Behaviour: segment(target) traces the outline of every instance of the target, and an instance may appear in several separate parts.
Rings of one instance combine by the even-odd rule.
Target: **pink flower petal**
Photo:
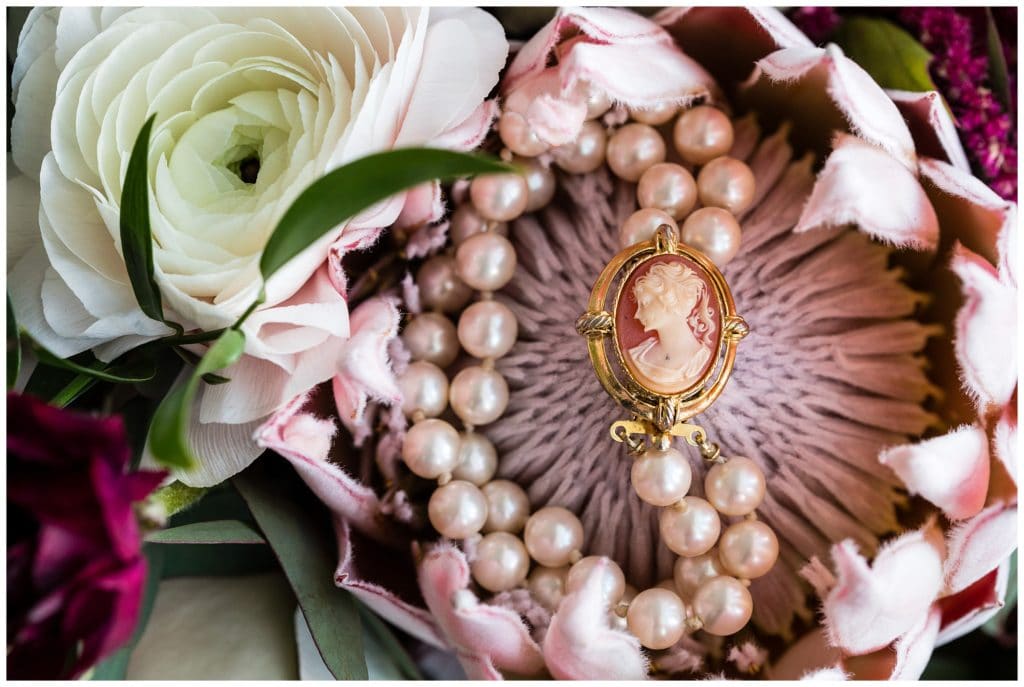
[[[848,654],[864,654],[881,649],[909,630],[925,616],[942,587],[942,562],[939,551],[926,537],[925,530],[915,530],[889,542],[881,548],[870,566],[857,552],[852,540],[846,540],[832,547],[832,555],[837,571],[837,584],[823,601],[826,629],[831,642]]]
[[[899,109],[908,125],[918,154],[945,160],[960,170],[969,173],[970,166],[956,130],[956,126],[938,91],[918,92],[888,90],[887,93]]]
[[[427,182],[408,191],[405,197],[405,204],[394,226],[395,228],[406,229],[437,221],[443,216],[445,208],[444,201],[441,194],[440,184],[436,182]]]
[[[914,627],[896,641],[894,648],[896,653],[896,665],[888,679],[897,680],[915,680],[919,679],[932,655],[940,625],[942,613],[934,606],[929,613]]]
[[[964,297],[964,303],[956,318],[954,346],[962,374],[964,385],[982,410],[989,404],[1005,405],[1009,400],[1017,384],[1016,329],[1017,315],[1016,290],[1001,281],[995,267],[985,259],[958,243],[954,248],[951,268],[961,280]]]
[[[328,459],[328,452],[336,429],[331,421],[318,419],[303,411],[308,397],[300,396],[286,405],[257,430],[255,441],[261,447],[271,449],[286,458],[318,498],[331,510],[335,517],[347,521],[368,535],[380,541],[388,541],[396,536],[394,526],[379,516],[380,503],[373,490],[357,481]]]
[[[476,110],[459,125],[448,130],[431,141],[431,146],[440,148],[456,150],[472,150],[479,146],[490,131],[491,125],[498,113],[498,103],[492,99],[483,102]]]
[[[898,246],[929,250],[935,248],[938,240],[938,219],[929,199],[913,174],[889,154],[857,137],[840,133],[836,138],[833,151],[827,160],[794,231],[801,232],[813,229],[839,227],[852,224],[878,240]]]
[[[675,7],[664,9],[654,16],[654,21],[665,27],[687,54],[710,69],[717,81],[727,88],[748,77],[755,62],[777,49],[794,47],[811,48],[814,44],[778,10],[771,7],[720,7]]]
[[[942,626],[935,644],[940,645],[958,638],[982,625],[1004,606],[1009,576],[1011,560],[1007,559],[997,568],[956,594],[940,599],[937,605],[942,611]]]
[[[418,567],[419,585],[428,608],[448,640],[453,645],[470,679],[495,679],[501,677],[496,669],[503,669],[521,675],[534,675],[543,668],[543,660],[539,646],[534,642],[518,614],[504,608],[481,603],[469,588],[470,578],[469,566],[463,553],[451,544],[441,543],[430,548],[424,555]]]
[[[359,571],[359,563],[354,556],[354,549],[351,532],[348,523],[344,519],[335,517],[334,522],[338,543],[339,563],[335,573],[335,582],[338,587],[349,590],[373,611],[398,627],[428,644],[444,649],[447,645],[433,617],[425,608],[414,605],[403,599],[393,591],[379,584],[363,579]],[[395,563],[390,566],[374,566],[374,572],[379,573]],[[367,559],[366,552],[361,552],[360,561]],[[391,558],[395,558],[394,553],[388,552]]]
[[[1009,249],[1015,244],[1017,232],[1016,205],[1003,199],[974,176],[940,160],[922,157],[919,168],[925,188],[941,220],[943,233],[957,239],[973,252],[978,253],[992,264],[999,266],[1008,283],[1016,284],[1012,261],[1017,253]]]
[[[809,672],[803,675],[800,679],[810,681],[827,681],[829,682],[849,680],[851,676],[840,666],[831,667]]]
[[[944,435],[915,444],[894,447],[882,452],[879,458],[881,463],[893,469],[911,492],[922,496],[940,508],[950,519],[959,520],[974,516],[983,508],[989,484],[990,461],[987,436],[984,430],[976,426],[963,426]]]
[[[641,680],[647,677],[647,663],[638,641],[634,636],[611,627],[608,620],[608,607],[602,598],[601,583],[603,561],[592,568],[584,585],[576,592],[565,597],[552,617],[544,641],[544,658],[554,678],[562,680]]]
[[[766,77],[774,82],[782,83],[802,81],[812,85],[821,98],[828,98],[845,118],[852,132],[866,141],[883,149],[908,170],[916,171],[917,165],[913,139],[902,116],[894,103],[864,69],[845,56],[837,46],[831,44],[826,48],[797,47],[779,50],[758,61],[758,66]],[[824,79],[824,90],[819,84]]]
[[[554,18],[521,47],[508,69],[503,82],[503,89],[506,93],[518,87],[522,80],[538,74],[546,68],[549,56],[565,33],[578,29],[594,42],[606,44],[628,44],[636,46],[645,46],[654,43],[670,44],[671,39],[657,24],[633,12],[617,8],[594,8],[573,7],[559,9]]]
[[[827,674],[832,671],[838,671],[841,675],[833,679],[846,679],[845,671],[841,667],[842,653],[829,643],[824,629],[815,627],[794,642],[790,643],[778,659],[766,668],[766,677],[771,680],[820,679],[831,679],[827,677],[815,677],[816,675]]]
[[[947,535],[948,552],[944,567],[945,583],[948,592],[953,593],[963,590],[998,567],[1011,555],[1017,544],[1017,508],[996,503],[972,518],[963,522]]]
[[[1003,465],[1015,484],[1017,483],[1018,437],[1017,406],[1012,398],[1005,408],[996,426],[993,439],[994,452],[997,458]]]
[[[390,298],[376,297],[363,302],[350,316],[351,336],[344,346],[337,362],[338,370],[333,382],[336,402],[340,419],[351,431],[361,422],[367,402],[371,399],[390,404],[400,401],[400,394],[388,355],[389,344],[397,335],[401,317],[394,300]]]

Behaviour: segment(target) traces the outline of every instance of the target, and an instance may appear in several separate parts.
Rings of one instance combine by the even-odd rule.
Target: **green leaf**
[[[49,404],[59,408],[65,408],[97,383],[97,378],[89,375],[80,374],[72,378],[70,382],[48,400]]]
[[[150,425],[149,446],[154,457],[163,464],[172,467],[190,469],[196,461],[187,443],[187,431],[191,416],[191,407],[203,376],[229,366],[240,358],[244,350],[245,336],[240,330],[228,329],[219,337],[207,351],[185,383],[173,388],[158,406]]]
[[[369,608],[360,603],[357,607],[363,623],[369,635],[376,640],[380,650],[388,657],[395,666],[403,679],[412,680],[423,680],[424,678],[404,648],[400,643],[386,623]]]
[[[120,235],[124,260],[135,297],[142,311],[152,319],[163,322],[164,318],[160,293],[154,278],[152,235],[149,215],[148,180],[148,153],[150,134],[156,115],[154,114],[144,124],[134,144],[125,176],[120,205]]]
[[[9,292],[7,294],[7,390],[12,389],[16,382],[20,371],[21,359],[21,347],[20,334]]]
[[[872,78],[884,88],[917,92],[937,89],[927,69],[932,55],[910,34],[895,24],[885,19],[854,16],[844,20],[837,29],[835,41],[847,55],[867,71]]]
[[[147,381],[153,378],[156,372],[155,366],[127,365],[113,367],[97,360],[92,366],[84,366],[76,363],[69,359],[60,358],[41,346],[36,341],[31,342],[33,351],[41,364],[69,370],[75,372],[79,375],[93,378],[97,380],[118,383],[137,383]]]
[[[189,524],[151,532],[144,539],[149,542],[161,544],[266,544],[265,540],[252,526],[237,520],[216,520]]]
[[[1010,92],[1007,65],[998,30],[990,7],[985,9],[987,24],[987,46],[989,62],[989,76],[994,92],[1011,114],[1013,113],[1013,104]]]
[[[164,552],[160,547],[152,546],[144,546],[143,552],[147,560],[147,569],[146,578],[139,618],[133,636],[126,645],[99,663],[90,677],[89,680],[124,680],[131,653],[141,637],[151,615],[163,570],[164,562]]]
[[[335,226],[377,203],[413,186],[433,180],[450,180],[458,177],[489,173],[510,172],[512,168],[494,159],[437,149],[409,148],[385,152],[364,157],[330,172],[309,186],[289,207],[273,232],[262,254],[260,268],[264,280]]]
[[[278,559],[293,590],[324,663],[335,678],[367,680],[368,676],[363,650],[360,620],[356,602],[350,593],[336,587],[333,582],[337,562],[335,558],[336,547],[329,544],[333,537],[326,526],[329,520],[325,511],[309,507],[315,500],[290,469],[281,465],[282,461],[257,460],[254,464],[231,480],[246,501],[258,525]]]

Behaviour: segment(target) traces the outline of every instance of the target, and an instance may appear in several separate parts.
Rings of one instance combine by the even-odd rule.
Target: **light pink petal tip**
[[[602,597],[601,583],[603,568],[601,564],[593,567],[586,581],[579,590],[563,598],[551,620],[544,641],[544,658],[553,677],[562,680],[635,680],[647,679],[647,663],[637,639],[633,635],[611,628],[608,619],[608,608]]]
[[[996,569],[1008,558],[1017,546],[1017,506],[1008,507],[1002,503],[995,503],[972,518],[963,522],[950,532],[947,537],[948,554],[944,565],[945,585],[948,592],[954,593],[965,589]]]
[[[394,299],[381,297],[367,299],[350,314],[351,337],[345,344],[338,362],[338,370],[333,382],[334,394],[340,420],[353,432],[364,422],[364,411],[369,400],[376,400],[386,404],[392,404],[400,401],[400,394],[388,355],[389,344],[397,335],[401,317]]]
[[[288,460],[306,484],[337,518],[346,520],[369,536],[381,541],[389,541],[394,535],[393,526],[379,515],[380,507],[379,501],[373,490],[358,482],[339,467],[327,459],[336,430],[334,423],[330,420],[320,419],[303,410],[309,399],[304,395],[290,401],[255,432],[255,441],[260,447],[273,450]]]
[[[830,642],[848,654],[865,654],[883,648],[912,628],[925,615],[943,587],[942,559],[939,551],[922,529],[906,533],[882,547],[871,565],[857,552],[856,545],[848,539],[832,547],[832,556],[837,572],[837,583],[823,602],[826,629]]]
[[[535,675],[543,669],[543,659],[540,648],[533,640],[518,614],[508,609],[482,603],[469,588],[470,578],[469,566],[463,553],[450,543],[438,543],[426,551],[418,567],[418,582],[428,608],[448,640],[453,646],[470,679],[501,679],[500,669],[524,676]]]
[[[735,30],[745,17],[749,17],[762,36],[742,35],[744,42],[753,41],[762,43],[761,48],[766,52],[780,48],[796,47],[811,48],[813,44],[782,12],[772,7],[718,7],[669,7],[658,12],[653,18],[655,22],[668,28],[685,28],[690,24],[697,24],[706,29]]]
[[[872,144],[886,151],[909,171],[916,172],[917,164],[914,143],[909,130],[898,108],[884,91],[864,69],[845,56],[837,46],[831,44],[825,48],[796,47],[779,50],[758,61],[757,65],[766,77],[775,82],[791,82],[809,78],[824,78],[827,96],[845,117],[853,133]]]
[[[987,435],[984,430],[976,426],[964,426],[949,433],[920,443],[893,447],[883,452],[879,457],[880,462],[894,470],[912,494],[919,494],[940,508],[950,519],[959,520],[974,516],[983,509],[989,484],[990,460]]]
[[[852,225],[881,241],[900,247],[911,247],[923,250],[934,249],[938,241],[939,226],[936,214],[926,194],[914,175],[885,151],[849,134],[838,134],[832,152],[820,174],[794,231],[801,232],[819,228],[835,228]]]
[[[915,149],[919,155],[943,159],[958,169],[969,173],[970,166],[956,130],[956,126],[938,91],[916,92],[889,90],[886,92],[899,109],[907,123],[915,143]]]
[[[951,268],[961,280],[964,297],[964,303],[956,319],[954,344],[965,387],[977,401],[981,410],[990,404],[1007,405],[1017,384],[1017,370],[1016,327],[1017,317],[1016,288],[1001,280],[996,268],[986,259],[958,244],[954,249]]]

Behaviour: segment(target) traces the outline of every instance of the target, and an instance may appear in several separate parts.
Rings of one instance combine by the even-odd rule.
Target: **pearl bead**
[[[427,479],[434,479],[454,468],[458,459],[460,438],[458,433],[449,423],[436,419],[428,419],[415,424],[407,432],[402,447],[402,458],[414,474]]]
[[[445,537],[452,539],[463,539],[480,531],[487,518],[487,502],[482,492],[473,484],[459,480],[454,480],[436,489],[431,496],[428,505],[428,515],[431,523],[436,530]]]
[[[725,462],[714,464],[706,474],[704,485],[707,498],[718,511],[725,515],[734,516],[742,516],[754,511],[764,499],[766,490],[766,480],[760,467],[752,460],[742,457],[733,457]]]
[[[526,549],[518,537],[504,532],[495,532],[484,536],[476,547],[476,553],[471,566],[472,575],[478,584],[491,592],[499,592],[513,589],[524,581],[529,571],[530,561]]]
[[[690,164],[702,165],[717,157],[727,154],[732,146],[734,138],[733,126],[727,115],[712,106],[699,106],[683,112],[676,122],[673,133],[675,147],[682,158]]]
[[[601,166],[605,159],[605,151],[607,143],[607,135],[603,126],[595,121],[588,121],[583,124],[580,132],[575,141],[557,147],[552,150],[552,155],[555,163],[564,171],[575,174],[583,174],[593,172]]]
[[[452,379],[449,391],[450,402],[453,410],[466,424],[477,426],[488,424],[501,416],[507,406],[509,395],[508,387],[503,377],[496,371],[473,365],[462,370]]]
[[[398,379],[399,390],[402,396],[402,411],[409,418],[417,411],[421,411],[426,417],[436,417],[443,413],[448,404],[448,379],[444,372],[432,363],[424,361],[412,362]]]
[[[681,556],[677,558],[674,565],[673,576],[676,589],[684,600],[691,599],[699,586],[708,579],[725,573],[720,563],[717,550],[713,549],[703,554],[692,557]]]
[[[663,210],[652,208],[643,208],[632,213],[620,227],[618,233],[619,243],[621,247],[625,248],[650,239],[654,236],[658,228],[663,224],[667,224],[675,230],[678,237],[678,227],[674,219]]]
[[[434,312],[426,312],[415,316],[406,326],[402,333],[402,341],[414,361],[424,361],[442,368],[451,364],[459,353],[459,344],[455,325],[444,315]]]
[[[509,221],[524,213],[528,199],[528,189],[524,177],[516,172],[483,175],[474,178],[470,185],[470,197],[474,206],[479,214],[486,219],[501,222]]]
[[[458,340],[469,354],[478,358],[497,358],[506,354],[515,343],[518,331],[518,324],[515,316],[505,304],[491,300],[484,300],[470,305],[460,316],[457,330]]]
[[[515,160],[522,167],[522,173],[526,181],[528,189],[528,200],[525,212],[534,212],[548,205],[554,196],[557,185],[556,177],[550,167],[535,160]]]
[[[652,166],[640,177],[637,189],[637,197],[641,208],[654,208],[664,211],[676,220],[682,219],[693,209],[697,199],[697,186],[691,173],[681,166],[673,163],[660,163]]]
[[[622,597],[625,591],[625,580],[623,572],[615,562],[604,556],[586,556],[572,566],[569,571],[566,583],[566,593],[573,593],[581,589],[595,567],[604,562],[601,580],[601,589],[602,599],[605,605],[614,607]]]
[[[527,157],[535,157],[543,153],[548,149],[548,145],[538,137],[522,114],[516,112],[506,111],[501,116],[498,123],[498,132],[503,144],[515,154]]]
[[[665,159],[666,150],[664,140],[657,130],[647,124],[633,123],[624,126],[614,133],[608,142],[607,151],[608,164],[614,174],[623,180],[636,182],[647,169]]]
[[[740,248],[741,232],[739,224],[733,215],[723,208],[707,207],[693,212],[684,222],[681,233],[682,242],[702,252],[720,268],[734,258]]]
[[[713,507],[706,500],[693,496],[687,496],[684,500],[686,508],[664,508],[659,517],[661,537],[666,546],[678,555],[687,556],[697,556],[710,550],[715,545],[721,528],[719,516]]]
[[[629,112],[632,119],[644,124],[655,126],[663,124],[672,119],[678,111],[678,106],[669,101],[663,101],[652,107],[646,108],[630,108]]]
[[[695,613],[702,622],[702,629],[712,635],[725,636],[736,633],[746,625],[752,615],[753,603],[748,589],[737,579],[724,575],[710,579],[703,583],[695,593],[692,605]]]
[[[605,91],[599,87],[589,82],[581,82],[577,88],[583,91],[587,107],[586,119],[591,120],[595,119],[606,113],[612,107],[612,101]]]
[[[492,443],[484,436],[475,432],[466,432],[461,435],[458,464],[452,472],[454,479],[467,481],[479,486],[486,484],[495,474],[497,466],[497,452]]]
[[[672,646],[681,639],[685,631],[686,614],[684,605],[676,594],[668,590],[657,588],[652,588],[641,592],[631,601],[627,614],[627,626],[645,648],[656,650],[665,649]]]
[[[777,560],[779,552],[779,544],[776,536],[769,526],[759,521],[741,521],[730,526],[722,533],[719,545],[719,557],[722,565],[730,574],[743,579],[754,579],[769,572]]]
[[[691,468],[685,456],[676,449],[670,447],[663,451],[653,448],[649,449],[634,461],[631,470],[631,483],[638,496],[645,502],[659,507],[672,505],[684,497],[689,489],[691,482]]]
[[[479,215],[470,203],[464,203],[457,208],[452,215],[449,227],[449,235],[454,245],[458,246],[471,236],[490,230],[505,236],[508,226],[504,223],[496,223],[490,222]]]
[[[583,543],[583,528],[578,518],[570,511],[561,507],[545,507],[534,513],[527,522],[524,533],[525,545],[532,558],[542,565],[550,567],[558,567],[570,563],[574,551],[580,550]]]
[[[513,482],[505,480],[495,480],[483,485],[482,490],[488,504],[488,516],[484,526],[484,532],[490,532],[499,531],[517,533],[522,530],[530,514],[530,504],[526,492],[518,485]]]
[[[528,587],[531,594],[542,606],[553,612],[557,607],[564,595],[569,566],[553,567],[537,566],[529,576]]]
[[[700,171],[697,178],[697,187],[700,200],[703,206],[724,208],[735,215],[739,215],[753,204],[755,189],[755,178],[750,168],[743,162],[730,157],[723,156],[710,161]]]
[[[446,255],[435,255],[425,261],[418,271],[416,280],[422,303],[427,308],[450,313],[461,310],[472,297],[472,289],[457,276],[453,257]]]
[[[457,274],[468,286],[481,291],[495,291],[504,286],[513,276],[516,264],[516,254],[514,248],[507,238],[492,232],[473,235],[457,247],[455,259]]]

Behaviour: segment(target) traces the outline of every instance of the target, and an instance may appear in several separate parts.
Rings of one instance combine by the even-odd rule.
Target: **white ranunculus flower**
[[[91,349],[105,361],[145,341],[169,333],[167,327],[144,316],[135,301],[119,246],[119,208],[122,184],[133,143],[147,117],[155,113],[149,168],[155,273],[168,319],[206,331],[232,324],[259,293],[259,253],[281,215],[304,188],[327,171],[372,152],[413,145],[468,149],[477,146],[489,127],[496,106],[486,101],[509,49],[498,21],[479,9],[319,8],[70,8],[33,10],[20,36],[13,75],[12,157],[24,177],[8,178],[9,284],[19,322],[41,343],[63,357]],[[370,243],[400,215],[435,219],[441,212],[439,194],[422,189],[395,198],[334,229],[277,273],[267,285],[267,303],[246,322],[246,357],[226,373],[233,382],[205,389],[193,439],[210,460],[189,481],[210,484],[244,467],[258,452],[251,438],[253,426],[288,400],[335,375],[347,341],[356,341],[349,322],[341,255]]]

